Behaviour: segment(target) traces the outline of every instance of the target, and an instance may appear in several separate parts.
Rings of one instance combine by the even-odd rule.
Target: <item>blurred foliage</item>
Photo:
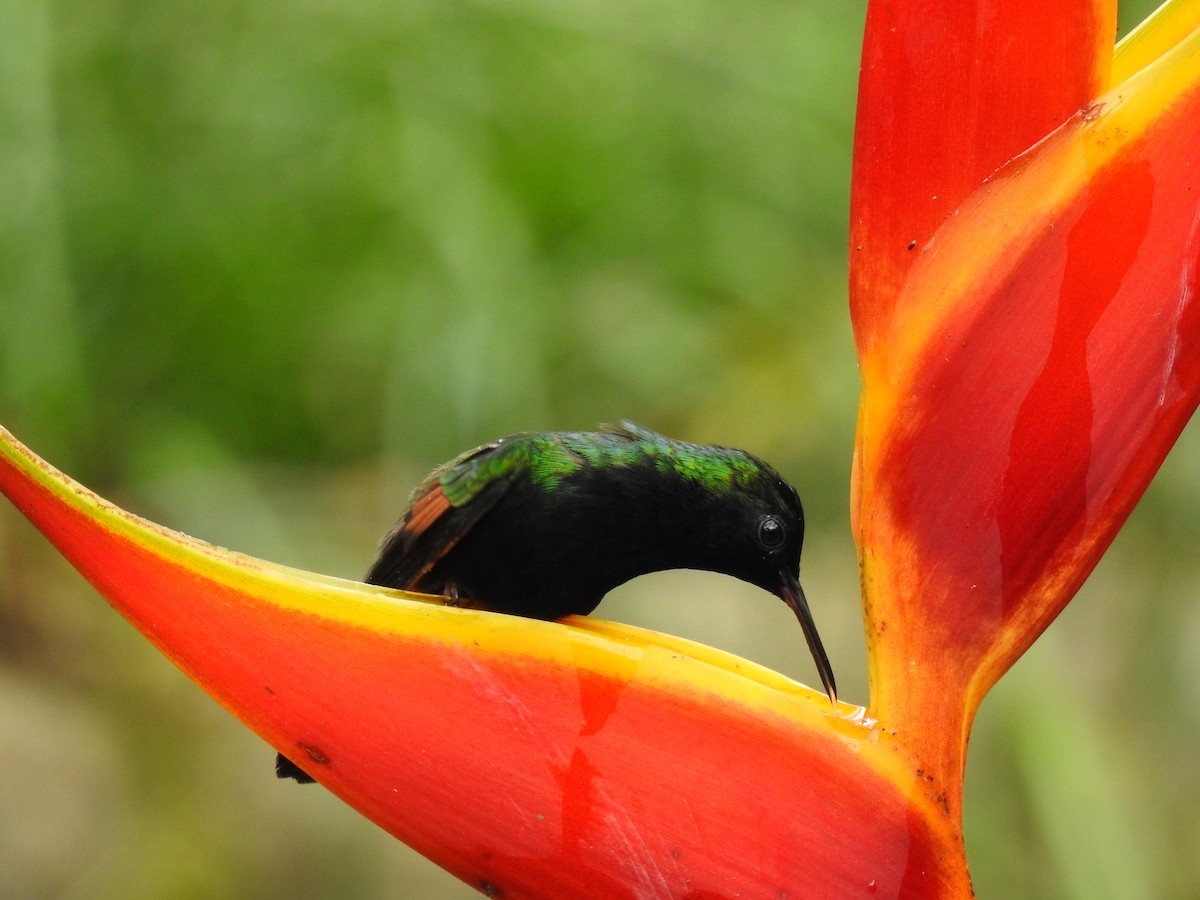
[[[626,416],[680,437],[745,446],[776,463],[802,489],[811,521],[804,580],[848,699],[866,701],[865,664],[846,504],[858,383],[843,296],[849,161],[863,2],[561,0],[145,3],[14,0],[0,7],[0,420],[51,461],[132,510],[223,545],[312,569],[355,578],[422,472],[465,447],[517,429],[579,428]],[[186,681],[94,595],[11,508],[0,504],[0,863],[9,897],[467,897],[472,893],[321,791],[274,781],[271,751]],[[968,848],[980,896],[1193,898],[1200,890],[1197,741],[1200,737],[1200,562],[1190,550],[1200,529],[1200,438],[1191,431],[1080,598],[983,705],[969,761],[967,811]],[[811,683],[810,662],[788,610],[758,592],[717,576],[673,572],[638,580],[606,601],[602,614],[719,645]],[[1130,2],[1122,11],[1126,29],[1150,8]]]

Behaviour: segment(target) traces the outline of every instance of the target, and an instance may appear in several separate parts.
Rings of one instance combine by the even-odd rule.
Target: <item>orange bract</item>
[[[945,813],[941,787],[905,750],[900,737],[861,719],[861,710],[842,704],[833,712],[825,697],[744,661],[688,642],[595,620],[555,623],[449,608],[398,593],[292,570],[204,544],[119,511],[39,461],[0,428],[0,487],[119,610],[186,673],[279,750],[297,758],[322,784],[407,843],[478,888],[510,896],[802,895],[960,896],[968,884],[957,830]]]

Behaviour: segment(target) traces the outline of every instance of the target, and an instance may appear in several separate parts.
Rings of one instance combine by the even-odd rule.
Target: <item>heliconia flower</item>
[[[900,15],[918,17],[923,42],[943,3],[872,4],[872,17],[898,28],[868,28],[866,59],[879,70],[864,78],[855,163],[877,189],[889,172],[905,186],[881,207],[856,177],[851,299],[864,379],[855,470],[855,515],[868,617],[872,714],[911,729],[910,744],[948,784],[960,776],[972,716],[987,690],[1062,609],[1099,559],[1152,477],[1200,399],[1200,51],[1200,3],[1164,6],[1119,56],[1122,81],[1108,86],[1111,49],[1101,38],[1112,29],[1114,3],[1046,3],[1025,17],[1027,53],[1003,86],[986,81],[979,104],[934,102],[957,77],[917,59]],[[903,136],[890,135],[894,111],[874,97],[880,75],[906,86]],[[1066,71],[1044,63],[1048,42],[1062,41],[1064,59],[1072,46],[1100,48]],[[1015,160],[1013,132],[1028,135],[1049,120],[1066,121]],[[953,134],[959,121],[968,123],[978,147],[969,153],[941,135]],[[940,154],[947,168],[908,165]],[[996,5],[1015,20],[1024,4]],[[963,195],[963,177],[984,183]],[[943,11],[956,28],[971,24]]]
[[[954,4],[873,0],[868,12],[852,196],[851,305],[863,378],[853,495],[872,683],[867,709],[839,704],[751,663],[690,642],[589,618],[552,623],[442,606],[437,600],[306,573],[210,546],[122,512],[48,466],[0,428],[0,489],[121,612],[187,674],[269,742],[382,827],[488,895],[510,897],[965,896],[971,893],[960,829],[962,774],[971,719],[984,693],[1059,612],[1104,550],[1200,399],[1200,306],[1195,302],[1200,254],[1200,2],[1169,3],[1112,58],[1115,3],[1014,0]]]

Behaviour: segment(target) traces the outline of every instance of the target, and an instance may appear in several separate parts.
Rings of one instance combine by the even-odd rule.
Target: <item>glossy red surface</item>
[[[868,8],[857,113],[851,205],[850,265],[852,318],[861,358],[884,332],[909,267],[940,225],[987,176],[1044,137],[1106,88],[1116,26],[1116,4],[1110,0],[987,0],[948,3],[937,0],[872,0]]]
[[[873,707],[883,718],[937,723],[943,745],[955,732],[950,706],[961,703],[961,740],[982,695],[1064,607],[1109,544],[1200,401],[1200,177],[1195,162],[1200,140],[1200,72],[1193,38],[1169,64],[1098,102],[967,201],[961,213],[939,231],[910,273],[896,307],[887,345],[867,368],[860,447],[862,505],[859,524],[865,566],[872,640]]]

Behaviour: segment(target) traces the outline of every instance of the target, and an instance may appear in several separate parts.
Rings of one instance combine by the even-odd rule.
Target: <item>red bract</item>
[[[844,705],[834,714],[826,698],[752,664],[685,641],[589,619],[554,623],[444,607],[435,601],[296,571],[212,547],[116,510],[37,459],[0,428],[0,487],[104,595],[177,665],[275,747],[298,759],[321,783],[398,837],[485,892],[512,897],[801,895],[957,896],[967,886],[960,846],[926,775],[898,741]]]
[[[1107,87],[1117,4],[1100,0],[998,0],[958,3],[929,0],[874,0],[869,4],[860,79],[851,204],[851,311],[860,354],[872,352],[878,339],[886,337],[889,319],[916,252],[987,176],[1049,133]]]
[[[321,783],[398,837],[485,892],[505,896],[795,896],[958,897],[970,892],[959,826],[963,767],[971,720],[983,694],[1061,610],[1112,538],[1200,399],[1200,29],[1200,3],[1171,3],[1115,57],[1120,82],[1107,91],[1114,3],[873,3],[869,9],[855,162],[851,301],[864,381],[853,492],[872,674],[869,708],[830,707],[824,697],[744,661],[688,642],[590,619],[549,623],[443,607],[437,601],[291,570],[203,544],[120,512],[48,467],[0,428],[0,488],[123,613],[175,663],[278,749],[302,761]]]
[[[989,178],[912,256],[901,288],[886,311],[888,324],[862,354],[864,388],[858,444],[858,529],[871,640],[872,711],[884,721],[923,723],[919,754],[948,779],[961,767],[970,720],[985,692],[1065,605],[1106,548],[1198,403],[1200,316],[1196,302],[1200,141],[1200,33],[1194,32],[1153,64],[1082,109],[1048,138]]]

